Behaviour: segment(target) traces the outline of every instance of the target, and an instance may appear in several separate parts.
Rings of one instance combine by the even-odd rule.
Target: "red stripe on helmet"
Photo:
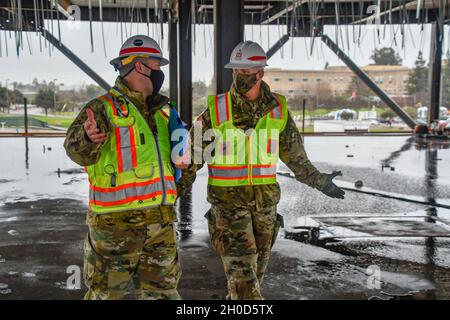
[[[254,61],[267,60],[267,57],[265,56],[251,56],[253,57],[249,57],[248,60]]]
[[[119,55],[120,55],[131,53],[142,52],[151,53],[160,54],[162,53],[158,50],[154,48],[146,47],[133,47],[131,48],[127,48],[120,51]]]

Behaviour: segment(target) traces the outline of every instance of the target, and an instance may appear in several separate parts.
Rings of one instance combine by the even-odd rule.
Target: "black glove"
[[[334,198],[344,199],[345,192],[335,184],[331,181],[337,176],[342,176],[342,172],[340,171],[334,171],[330,174],[323,174],[326,178],[326,182],[324,187],[322,190],[323,193],[328,196]]]

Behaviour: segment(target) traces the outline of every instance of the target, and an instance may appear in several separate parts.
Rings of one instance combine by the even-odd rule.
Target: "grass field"
[[[390,126],[382,126],[376,127],[372,126],[370,129],[370,132],[374,133],[381,132],[393,132],[391,133],[398,132],[407,132],[411,131],[411,129],[406,127]]]
[[[31,115],[30,119],[34,118],[35,119],[48,123],[49,126],[61,127],[62,128],[67,128],[70,126],[74,119],[69,116],[74,116],[72,112],[72,114],[63,116],[51,116],[47,117],[45,116]],[[395,132],[410,131],[409,128],[393,126],[371,126],[370,131],[374,133],[381,132]],[[310,125],[310,121],[308,119],[305,123],[305,133],[314,133],[314,127]],[[323,115],[329,112],[331,110],[323,109],[315,110],[314,115]],[[11,115],[0,113],[0,118],[5,117],[11,117],[18,118],[18,115]],[[291,112],[292,116],[301,115],[301,111],[295,110]],[[299,131],[302,132],[301,123],[298,126]],[[22,124],[18,126],[23,126],[23,119]]]
[[[59,127],[68,128],[73,121],[74,120],[73,118],[63,117],[54,117],[38,116],[34,115],[30,117],[46,122],[51,126],[55,126]]]
[[[49,117],[37,115],[29,115],[29,125],[42,126],[42,124],[32,122],[34,118],[35,119],[46,123],[50,126],[60,127],[64,128],[68,128],[74,119],[72,117],[64,116],[49,116]],[[11,126],[15,127],[16,126],[23,127],[24,124],[22,115],[14,114],[10,114],[0,113],[0,119],[4,119],[6,126]]]
[[[316,109],[306,109],[304,114],[308,117],[312,115],[313,116],[323,116],[331,112],[333,112],[341,109],[343,108],[336,108],[332,109],[324,108],[320,108]],[[298,116],[296,115],[302,116],[302,110],[297,110],[289,109],[290,112],[292,116]],[[387,109],[376,107],[375,109],[378,114],[380,114]],[[358,109],[353,109],[356,111],[370,111],[373,109],[365,108],[362,108]]]
[[[314,128],[311,126],[306,126],[304,132],[307,133],[312,133],[314,132]],[[298,128],[301,134],[303,132],[301,126],[298,127]]]

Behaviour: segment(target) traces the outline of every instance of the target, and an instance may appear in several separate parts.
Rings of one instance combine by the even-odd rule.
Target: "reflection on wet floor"
[[[396,267],[392,270],[402,272],[407,271],[420,273],[435,285],[436,289],[423,292],[422,298],[432,299],[439,298],[440,292],[449,290],[450,284],[446,278],[449,272],[441,267],[450,265],[450,255],[441,252],[448,249],[448,244],[439,243],[437,239],[444,237],[450,237],[450,225],[446,223],[437,225],[438,214],[436,199],[439,178],[438,167],[441,162],[448,173],[448,168],[439,157],[439,151],[449,149],[449,141],[439,141],[410,137],[405,142],[400,148],[390,153],[388,157],[380,161],[382,172],[386,168],[394,168],[395,161],[404,153],[410,151],[412,147],[425,154],[424,168],[425,172],[424,178],[425,200],[428,204],[423,211],[423,220],[428,226],[422,225],[417,221],[411,220],[414,215],[405,215],[406,220],[401,218],[397,220],[393,213],[387,214],[377,222],[375,213],[366,217],[354,216],[349,219],[343,218],[342,214],[329,214],[326,218],[318,216],[314,222],[320,222],[314,225],[309,223],[310,227],[304,227],[309,224],[305,222],[295,230],[287,235],[291,238],[316,244],[340,253],[354,256],[356,260],[363,264],[370,263],[378,265],[388,270],[393,268],[390,261],[395,261]],[[423,241],[423,249],[416,245],[416,250],[423,252],[423,264],[411,268],[412,263],[401,250],[394,258],[387,258],[386,254],[392,247],[392,243],[410,243]],[[338,235],[336,231],[340,232],[341,236],[335,239],[331,238],[326,241],[319,241],[320,230]],[[415,294],[409,294],[405,296],[387,294],[388,299],[405,299],[412,298]],[[371,249],[371,254],[360,248],[361,242],[366,242]],[[405,237],[413,231],[417,232],[416,238],[410,240]],[[380,235],[388,237],[391,228],[393,237],[383,239]],[[396,220],[388,220],[390,215]],[[439,258],[441,265],[436,264]],[[378,240],[378,246],[373,242]],[[411,261],[418,261],[418,257]],[[431,225],[436,225],[434,229]]]
[[[29,168],[29,152],[28,137],[25,137],[25,165],[25,169],[28,170]]]
[[[425,181],[427,193],[427,200],[432,203],[435,202],[436,187],[435,182],[438,177],[438,152],[437,148],[433,148],[430,143],[422,142],[420,146],[421,148],[425,148],[426,155],[426,159],[425,163],[426,169]],[[435,238],[431,237],[425,238],[425,257],[426,261],[425,274],[428,279],[435,282],[436,262],[435,264],[436,245]],[[428,217],[425,221],[431,223],[436,223],[437,212],[436,207],[430,207],[426,209]],[[434,296],[429,298],[436,298]]]
[[[77,166],[66,157],[62,144],[64,139],[9,138],[0,140],[0,148],[10,152],[0,154],[0,161],[5,169],[0,176],[0,227],[3,233],[0,239],[17,242],[24,247],[28,237],[43,236],[52,237],[52,233],[67,229],[67,217],[74,218],[70,228],[79,228],[80,235],[84,233],[84,212],[87,202],[88,183],[83,169]],[[309,158],[324,172],[342,168],[344,173],[341,182],[353,185],[356,180],[362,180],[365,187],[412,198],[419,198],[431,204],[450,204],[450,150],[448,141],[433,141],[411,137],[305,137],[305,143]],[[450,242],[439,237],[425,237],[407,238],[396,237],[395,229],[389,239],[375,236],[358,239],[341,240],[326,245],[323,250],[340,252],[363,270],[373,263],[390,272],[413,273],[425,278],[438,287],[437,292],[427,290],[427,298],[440,297],[450,288],[448,279],[450,264]],[[279,212],[285,216],[286,225],[291,225],[298,217],[327,214],[338,217],[357,215],[374,216],[388,215],[395,216],[416,216],[418,220],[441,227],[443,223],[450,224],[450,210],[422,204],[410,203],[363,194],[347,192],[347,199],[343,201],[330,200],[318,192],[291,179],[280,177],[279,181],[283,191],[282,199],[279,205]],[[207,224],[204,215],[209,207],[206,198],[207,172],[204,167],[198,174],[193,190],[179,201],[178,231],[183,244],[194,243],[190,248],[205,248],[205,244],[198,244],[197,235],[207,232]],[[71,231],[72,240],[66,241],[71,253],[80,258],[81,247],[73,245],[78,241]],[[280,243],[287,247],[276,259],[282,259],[294,244],[305,250],[300,243],[283,239]],[[315,270],[312,274],[311,289],[315,289]],[[314,246],[310,253],[316,258],[318,248]],[[277,266],[272,266],[274,275],[281,274]],[[51,214],[63,211],[56,221]],[[364,221],[362,217],[357,223],[364,230]],[[15,236],[8,234],[11,229],[20,233]],[[335,271],[336,265],[316,270],[331,269]],[[0,253],[8,252],[5,247],[0,246]],[[355,157],[346,158],[349,150]],[[42,207],[34,208],[35,204],[43,202]],[[59,208],[76,204],[75,208]],[[43,226],[43,216],[49,225]],[[10,256],[16,252],[10,250]],[[289,268],[284,273],[293,271]],[[292,268],[296,268],[293,260]],[[272,284],[277,285],[275,279]]]
[[[387,167],[388,169],[391,165],[402,153],[410,150],[412,146],[415,141],[415,137],[413,136],[408,138],[399,150],[396,150],[389,155],[389,157],[381,161],[381,166],[382,170]]]
[[[339,166],[339,145],[345,143],[346,149],[345,153],[353,148],[354,158],[344,160],[348,162],[361,164],[358,158],[363,155],[367,157],[367,153],[372,153],[372,160],[364,164],[370,167],[374,166],[369,162],[381,164],[382,169],[396,166],[399,170],[380,174],[387,175],[397,174],[405,165],[404,155],[413,163],[418,161],[411,155],[417,151],[424,155],[424,198],[430,204],[438,204],[436,198],[439,191],[437,185],[443,181],[438,174],[438,163],[446,163],[439,159],[439,150],[445,151],[445,157],[449,158],[449,151],[450,143],[445,140],[428,140],[424,138],[412,137],[307,137],[305,143],[309,156],[313,162],[320,162],[326,159],[331,166],[335,159]],[[62,139],[34,139],[24,138],[25,166],[20,175],[20,167],[17,162],[12,163],[11,172],[6,172],[10,176],[0,181],[11,181],[8,185],[14,188],[1,187],[7,183],[0,184],[0,193],[10,200],[41,198],[46,196],[56,198],[62,195],[76,194],[82,201],[87,193],[87,181],[82,168],[78,169],[68,160],[62,147]],[[188,238],[197,229],[206,229],[206,224],[203,216],[209,206],[206,201],[206,194],[197,190],[205,190],[206,180],[200,173],[194,188],[197,192],[188,194],[179,200],[179,230],[183,239]],[[318,193],[308,190],[302,194],[293,192],[288,195],[293,200],[302,203],[305,197],[317,197],[316,203],[330,202]],[[435,223],[438,216],[437,208],[431,205],[424,208],[427,214],[426,222]],[[0,140],[0,146],[16,145],[22,139],[11,138]],[[449,166],[444,167],[445,172],[444,179],[450,176]],[[286,191],[280,205],[282,211],[285,207]],[[399,144],[394,150],[385,147],[391,145]],[[348,206],[348,212],[355,212],[354,206]],[[370,181],[366,178],[363,186],[370,186]],[[374,206],[371,213],[377,213],[378,208]],[[325,150],[322,146],[324,142],[329,146]],[[279,183],[283,186],[286,182],[281,179]],[[408,170],[414,173],[417,169],[417,164],[413,170]],[[297,184],[298,188],[303,190],[304,186]],[[305,215],[299,211],[298,216]],[[385,141],[380,145],[380,139]],[[30,170],[30,160],[33,166]],[[319,213],[326,213],[325,209]],[[402,140],[402,144],[397,143]]]
[[[192,235],[193,231],[192,220],[193,220],[192,209],[192,190],[189,190],[185,195],[180,198],[178,206],[179,212],[179,220],[177,228],[181,236],[181,240],[186,240]]]

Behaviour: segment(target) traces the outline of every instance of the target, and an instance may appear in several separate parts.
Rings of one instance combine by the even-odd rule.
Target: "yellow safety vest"
[[[90,182],[89,207],[94,213],[105,213],[145,208],[162,204],[173,205],[176,200],[176,188],[171,161],[171,150],[167,116],[161,109],[155,113],[155,120],[158,134],[154,135],[146,120],[129,99],[113,88],[105,95],[98,98],[103,102],[112,129],[109,134],[109,139],[102,145],[100,158],[97,163],[86,167]]]
[[[285,97],[277,94],[273,94],[278,102],[277,106],[266,115],[259,120],[254,130],[246,133],[232,124],[232,101],[230,92],[208,97],[208,105],[215,139],[214,146],[214,153],[208,163],[208,170],[209,176],[208,181],[209,185],[228,187],[250,185],[272,184],[276,182],[276,173],[279,148],[279,135],[285,128],[288,117],[287,103]]]

